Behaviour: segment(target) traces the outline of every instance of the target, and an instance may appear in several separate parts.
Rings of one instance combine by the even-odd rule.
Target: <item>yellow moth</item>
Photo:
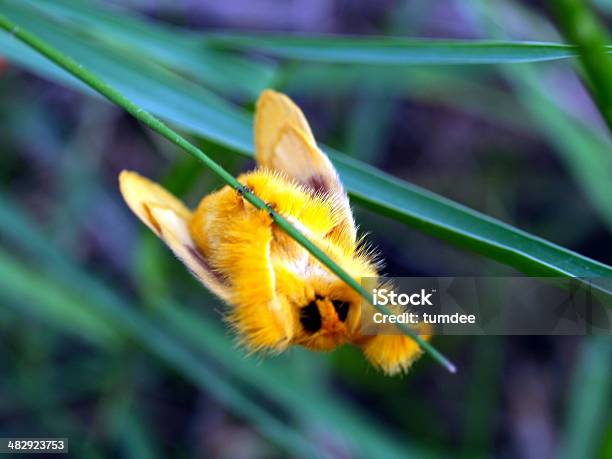
[[[293,344],[322,351],[347,343],[358,346],[371,363],[388,374],[404,372],[421,353],[421,349],[411,338],[401,335],[362,336],[360,332],[361,297],[274,224],[270,214],[247,203],[239,192],[227,186],[203,198],[195,211],[191,211],[178,199],[159,185],[133,172],[123,171],[119,178],[121,192],[130,209],[158,236],[205,286],[229,305],[227,318],[243,344],[251,351],[281,352]],[[237,179],[289,221],[355,279],[378,276],[376,264],[360,242],[347,196],[332,163],[317,146],[311,130],[301,110],[285,95],[267,89],[257,101],[255,120],[255,140],[257,168]]]

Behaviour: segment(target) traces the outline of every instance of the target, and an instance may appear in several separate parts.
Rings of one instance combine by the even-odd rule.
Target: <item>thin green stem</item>
[[[589,2],[581,0],[549,0],[556,12],[557,21],[563,34],[569,42],[577,47],[579,58],[587,78],[587,85],[600,112],[610,131],[612,132],[612,57],[608,53],[608,38],[606,32],[589,6]]]
[[[371,304],[372,301],[368,292],[354,279],[280,215],[273,210],[261,199],[241,184],[237,179],[209,157],[201,150],[169,127],[159,119],[125,97],[118,91],[74,60],[14,23],[4,16],[0,14],[0,27],[39,53],[83,82],[109,100],[124,109],[150,128],[202,162],[206,166],[219,176],[225,183],[242,194],[246,200],[258,209],[268,211],[274,222],[330,270]],[[401,330],[417,342],[425,352],[429,353],[436,361],[453,373],[456,371],[456,367],[434,347],[405,324],[399,324]],[[389,314],[389,311],[379,305],[373,305],[383,313]]]

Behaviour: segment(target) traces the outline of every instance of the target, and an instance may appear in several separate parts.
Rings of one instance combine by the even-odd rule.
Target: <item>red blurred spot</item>
[[[2,57],[0,55],[0,76],[8,66],[8,62]]]

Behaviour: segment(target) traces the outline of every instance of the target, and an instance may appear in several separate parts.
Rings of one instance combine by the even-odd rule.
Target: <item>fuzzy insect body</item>
[[[340,345],[350,343],[359,346],[368,360],[389,374],[405,371],[422,351],[410,337],[399,335],[361,336],[359,328],[362,311],[361,297],[275,225],[268,212],[256,208],[246,201],[239,192],[227,186],[203,198],[194,212],[164,188],[133,172],[123,171],[120,176],[121,192],[132,211],[161,239],[202,283],[230,306],[227,317],[242,343],[251,351],[282,352],[291,345],[301,345],[313,350],[330,350]],[[378,276],[377,265],[358,239],[354,221],[347,196],[333,166],[325,154],[318,149],[310,128],[299,108],[287,96],[269,90],[263,92],[257,104],[255,123],[255,137],[257,169],[241,176],[237,179],[289,221],[355,279]]]

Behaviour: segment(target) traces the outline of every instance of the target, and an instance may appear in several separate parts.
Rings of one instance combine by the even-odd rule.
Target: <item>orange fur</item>
[[[268,213],[252,206],[236,191],[227,186],[203,198],[193,214],[177,199],[158,185],[134,173],[124,171],[120,177],[121,190],[130,207],[174,252],[201,281],[229,304],[228,320],[246,347],[253,351],[279,352],[294,344],[317,350],[330,350],[346,342],[360,346],[367,359],[388,374],[405,371],[421,352],[417,344],[407,336],[361,336],[359,328],[362,311],[360,297],[273,223]],[[237,179],[293,224],[355,279],[378,276],[375,263],[367,252],[359,247],[348,199],[336,172],[326,155],[317,148],[312,132],[299,108],[287,97],[273,91],[264,91],[258,102],[255,123],[255,141],[259,168]]]

